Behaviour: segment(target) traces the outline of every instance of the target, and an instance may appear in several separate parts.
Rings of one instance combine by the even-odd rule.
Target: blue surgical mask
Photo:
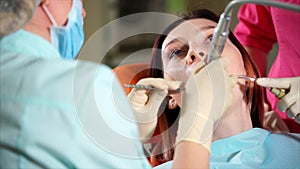
[[[68,17],[67,25],[65,26],[58,26],[56,22],[44,3],[42,7],[52,23],[52,26],[50,27],[51,41],[53,45],[59,52],[61,54],[62,58],[69,59],[75,59],[83,44],[84,40],[83,22],[82,11],[82,4],[81,0],[73,0],[71,9],[69,14]]]

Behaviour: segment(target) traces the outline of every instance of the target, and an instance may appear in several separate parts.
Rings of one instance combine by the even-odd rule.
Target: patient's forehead
[[[175,39],[182,40],[182,41],[187,40],[191,38],[197,34],[203,33],[209,31],[213,31],[213,30],[217,25],[217,23],[213,21],[206,19],[200,18],[198,19],[192,19],[184,22],[180,24],[171,31],[168,35],[163,44],[163,48],[171,41]]]

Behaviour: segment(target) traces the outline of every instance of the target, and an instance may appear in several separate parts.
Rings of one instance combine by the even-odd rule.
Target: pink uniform
[[[271,68],[268,77],[287,77],[300,76],[300,13],[279,8],[273,7],[250,4],[248,4],[241,7],[238,14],[239,22],[235,29],[235,34],[239,40],[244,46],[255,47],[267,53],[272,49],[273,44],[278,43],[279,47],[278,55]],[[286,114],[278,111],[276,108],[277,99],[268,90],[267,95],[268,99],[273,109],[277,111],[281,117],[287,124],[291,132],[295,132],[300,133],[300,125],[293,120],[287,118]],[[296,4],[300,5],[300,0],[286,0],[285,2]]]

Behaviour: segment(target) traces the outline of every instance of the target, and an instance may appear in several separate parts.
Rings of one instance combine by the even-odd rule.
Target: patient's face
[[[199,62],[200,62],[207,53],[209,48],[214,29],[218,24],[207,19],[193,19],[180,24],[169,33],[162,46],[162,57],[165,74],[166,79],[183,81],[185,83],[188,79],[191,69]],[[245,74],[244,64],[240,53],[236,46],[227,39],[223,52],[221,57],[226,57],[230,60],[230,64],[227,68],[228,73],[238,75]],[[177,99],[177,103],[181,104],[181,100]],[[178,95],[177,98],[180,98]]]

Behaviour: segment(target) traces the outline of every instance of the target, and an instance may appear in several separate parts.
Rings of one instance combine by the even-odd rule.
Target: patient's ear
[[[177,103],[175,99],[171,96],[169,96],[168,103],[168,108],[171,109],[175,109],[177,107]]]

